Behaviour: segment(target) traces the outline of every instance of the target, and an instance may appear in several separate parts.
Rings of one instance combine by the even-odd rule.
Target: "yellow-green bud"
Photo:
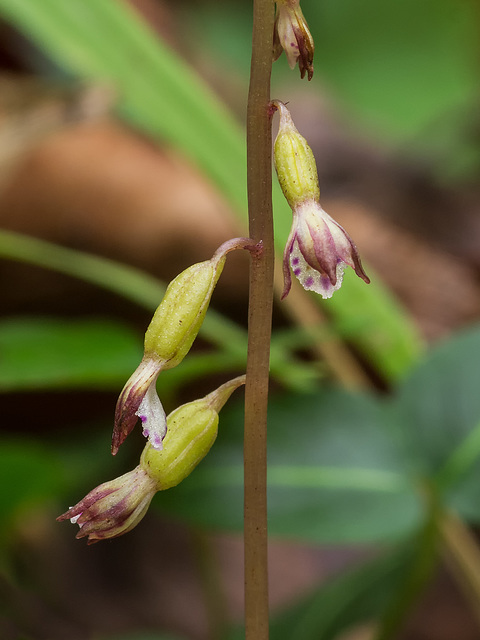
[[[235,389],[244,384],[245,376],[241,376],[226,383],[204,398],[183,405],[172,412],[167,419],[167,433],[163,442],[163,449],[160,451],[147,444],[141,456],[140,465],[157,483],[157,490],[164,490],[175,486],[188,476],[209,451],[217,436],[219,418],[218,413]]]
[[[161,360],[163,370],[175,367],[181,362],[190,349],[199,331],[207,311],[214,288],[222,272],[226,258],[225,254],[206,261],[192,265],[176,277],[169,285],[162,301],[155,313],[145,335],[145,356]]]
[[[316,164],[313,153],[304,137],[300,135],[293,122],[288,110],[281,101],[272,101],[273,106],[279,111],[280,117],[279,131],[274,144],[274,156],[275,166],[281,188],[292,210],[299,204],[307,200],[319,200],[320,194]]]
[[[203,402],[200,400],[180,407],[170,414],[167,420],[167,433],[163,442],[163,449],[160,451],[147,444],[141,457],[141,465],[156,482],[159,490],[167,489],[177,485],[186,477],[187,477],[208,452],[216,439],[219,419],[218,414],[209,407],[205,407]]]

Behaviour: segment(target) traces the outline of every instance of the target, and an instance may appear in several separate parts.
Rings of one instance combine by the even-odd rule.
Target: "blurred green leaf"
[[[340,634],[358,624],[372,622],[386,609],[405,573],[413,552],[408,544],[400,548],[386,553],[331,578],[314,591],[292,606],[272,616],[270,627],[270,640],[332,640]],[[244,629],[237,629],[228,636],[228,640],[240,640],[244,635]]]
[[[0,15],[11,21],[43,48],[61,67],[81,76],[114,83],[122,97],[120,110],[130,121],[143,130],[176,146],[205,170],[232,203],[246,228],[246,154],[243,130],[192,70],[157,38],[125,2],[108,0],[97,2],[81,0],[45,0],[40,4],[35,0],[0,0]],[[364,341],[365,332],[351,336],[382,375],[391,380],[404,373],[417,358],[419,351],[416,330],[381,286],[371,285],[368,294],[363,282],[352,278],[349,287],[356,295],[355,315],[361,318],[370,335],[381,337]],[[276,182],[273,192],[276,221],[276,248],[281,253],[291,225],[291,212]],[[327,306],[334,321],[346,321],[352,316],[352,305],[333,299]]]
[[[289,395],[282,398],[272,398],[269,415],[269,530],[272,535],[293,537],[319,542],[362,542],[384,540],[400,537],[416,527],[423,510],[407,473],[408,465],[397,433],[392,432],[392,428],[379,403],[369,397],[326,389],[317,395]],[[228,407],[222,411],[219,439],[209,456],[195,472],[178,487],[158,496],[156,503],[161,508],[202,526],[241,530],[242,525],[243,483],[242,448],[242,413],[239,407]]]
[[[480,376],[480,328],[476,327],[446,342],[433,350],[400,387],[394,398],[386,402],[371,396],[325,389],[316,394],[289,395],[271,400],[269,419],[269,529],[271,534],[322,542],[366,542],[398,538],[417,528],[427,507],[421,496],[421,486],[425,483],[436,486],[443,508],[453,508],[466,518],[480,522],[480,396],[477,382]],[[202,526],[241,530],[242,523],[242,440],[241,409],[228,407],[222,411],[219,440],[203,464],[179,487],[157,497],[157,506]]]
[[[425,475],[432,475],[439,472],[453,453],[470,434],[480,421],[480,394],[478,388],[480,373],[480,328],[476,326],[451,338],[430,351],[425,358],[398,389],[392,406],[397,413],[399,423],[403,425],[403,430],[411,444],[409,454],[417,469],[422,471]]]
[[[3,527],[13,517],[24,509],[46,500],[51,500],[52,495],[57,494],[66,477],[64,466],[60,463],[58,457],[47,447],[31,441],[10,439],[0,442],[0,483],[3,489],[0,493],[0,521]]]
[[[397,419],[405,434],[411,460],[418,473],[434,481],[438,489],[445,494],[444,500],[448,506],[454,509],[467,519],[480,522],[480,395],[478,391],[478,381],[480,377],[480,328],[476,326],[455,336],[432,350],[425,359],[399,389],[392,407],[397,413]]]
[[[109,320],[85,320],[71,321],[48,318],[11,318],[0,322],[0,391],[79,387],[101,389],[116,389],[121,386],[138,364],[142,356],[142,346],[137,335],[122,324]]]
[[[478,16],[474,3],[454,0],[406,0],[388,4],[380,0],[369,0],[359,3],[354,0],[329,0],[319,3],[314,0],[303,0],[302,7],[309,20],[317,44],[316,51],[317,57],[316,73],[323,76],[348,108],[362,117],[373,129],[398,141],[411,138],[432,127],[436,122],[441,127],[441,121],[473,99],[477,91],[476,65],[478,38],[476,27]]]
[[[378,0],[366,0],[360,4],[357,0],[328,0],[320,3],[315,0],[302,0],[302,7],[316,42],[315,76],[308,91],[328,91],[350,117],[379,137],[401,147],[407,153],[424,154],[441,172],[459,176],[478,168],[480,149],[476,125],[478,109],[476,60],[478,53],[478,10],[474,2],[459,2],[455,0],[426,0],[420,4],[414,0],[386,4]],[[190,40],[194,39],[214,57],[222,53],[222,60],[247,76],[251,22],[245,8],[230,0],[219,9],[218,3],[210,1],[189,5],[184,17],[190,28]],[[277,85],[283,90],[296,80],[283,55],[273,68],[273,93],[278,94]]]
[[[423,350],[423,346],[418,333],[409,320],[406,311],[402,310],[392,294],[384,286],[378,276],[366,265],[367,272],[372,280],[369,286],[359,287],[359,279],[351,270],[347,269],[341,289],[337,291],[331,301],[336,318],[335,325],[340,335],[346,337],[355,344],[365,360],[376,370],[381,371],[387,380],[396,381],[403,379],[418,360]],[[363,310],[359,314],[356,310]]]

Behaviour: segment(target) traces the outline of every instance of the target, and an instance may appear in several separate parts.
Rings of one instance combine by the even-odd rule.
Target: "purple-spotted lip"
[[[153,448],[160,450],[162,449],[162,443],[167,431],[167,424],[165,412],[156,390],[156,376],[146,391],[135,413],[136,417],[140,418],[142,425],[142,432]]]
[[[144,357],[142,361],[125,385],[120,395],[116,406],[114,428],[112,438],[112,455],[116,454],[120,446],[133,429],[138,421],[138,412],[142,407],[145,397],[153,386],[153,392],[156,396],[155,384],[163,365],[162,361]],[[147,421],[148,412],[141,411]]]
[[[345,230],[322,209],[318,201],[313,199],[308,199],[299,204],[293,211],[294,215],[292,227],[284,253],[283,269],[284,275],[284,289],[282,299],[288,294],[291,284],[291,271],[306,290],[314,291],[326,298],[330,298],[335,291],[339,289],[342,283],[344,269],[348,266],[352,267],[358,275],[368,284],[369,280],[362,268],[358,252],[352,240]]]

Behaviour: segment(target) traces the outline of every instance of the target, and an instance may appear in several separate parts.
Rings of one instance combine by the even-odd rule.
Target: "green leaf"
[[[383,284],[378,276],[366,264],[366,269],[371,281],[370,285],[361,287],[358,277],[350,269],[345,273],[344,280],[341,288],[330,301],[331,305],[327,310],[335,315],[334,325],[339,335],[347,337],[349,341],[356,344],[366,362],[369,362],[373,369],[380,371],[387,380],[400,381],[418,360],[423,350],[423,344],[417,331],[400,305]]]
[[[478,356],[480,352],[480,328],[477,326],[456,336],[433,349],[402,385],[398,389],[393,406],[397,412],[399,421],[410,444],[410,456],[416,467],[427,476],[439,472],[455,451],[480,421],[480,394],[478,390],[478,383],[480,372]]]
[[[394,142],[416,141],[421,134],[429,133],[432,140],[455,124],[457,129],[465,125],[458,118],[465,104],[475,104],[477,80],[475,62],[477,52],[476,9],[473,3],[450,0],[408,0],[387,4],[379,0],[324,0],[302,0],[302,9],[316,44],[315,77],[307,91],[324,93],[326,87],[347,112],[375,132],[379,132]],[[220,4],[210,1],[190,5],[183,15],[190,26],[190,40],[195,39],[202,48],[209,47],[211,57],[219,56],[246,76],[248,72],[251,20],[234,0]],[[297,69],[292,74],[283,54],[273,68],[274,88],[284,92],[297,81]]]
[[[437,489],[445,494],[444,499],[446,504],[457,511],[466,518],[480,522],[480,395],[478,391],[478,381],[480,377],[480,367],[478,357],[480,350],[480,328],[476,326],[455,336],[434,349],[416,369],[399,389],[393,404],[407,443],[412,466],[416,473],[435,482]]]
[[[114,321],[98,320],[81,320],[75,321],[46,318],[12,318],[0,322],[0,391],[36,390],[54,388],[69,388],[76,387],[102,389],[117,389],[137,366],[142,356],[141,342],[137,336],[123,325]]]
[[[292,395],[272,399],[269,414],[269,530],[272,535],[321,542],[366,542],[397,538],[416,528],[422,513],[422,507],[407,473],[409,465],[404,455],[399,434],[395,431],[381,405],[372,398],[331,390],[327,390],[315,395]],[[162,509],[202,526],[234,530],[242,529],[243,479],[242,452],[242,413],[240,408],[227,408],[222,411],[219,438],[212,451],[198,469],[178,487],[157,496],[156,504]]]

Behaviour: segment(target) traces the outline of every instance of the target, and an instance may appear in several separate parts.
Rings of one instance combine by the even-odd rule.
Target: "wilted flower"
[[[341,285],[345,268],[350,265],[366,283],[371,282],[364,271],[355,245],[345,230],[322,209],[319,200],[320,195],[316,165],[313,154],[305,139],[298,132],[285,105],[279,101],[273,101],[272,105],[280,111],[280,125],[274,148],[275,166],[281,188],[293,212],[293,225],[285,248],[283,261],[284,283],[283,299],[289,292],[291,287],[290,267],[305,289],[314,291],[329,299]]]
[[[120,445],[135,426],[139,417],[143,425],[143,435],[157,448],[161,448],[166,429],[166,418],[164,410],[156,391],[156,383],[158,376],[164,365],[162,360],[144,355],[140,364],[125,385],[117,401],[115,416],[115,425],[112,440],[112,453],[116,454]]]
[[[290,68],[293,69],[298,61],[301,76],[302,80],[307,72],[308,80],[312,79],[313,73],[314,42],[300,7],[300,0],[276,0],[276,14],[274,30],[274,45],[273,56],[275,61],[280,56],[283,50],[285,51]]]
[[[114,429],[112,439],[112,454],[116,454],[120,446],[134,427],[139,417],[142,421],[143,433],[154,448],[161,450],[167,427],[165,412],[156,391],[156,382],[160,372],[177,366],[188,353],[199,331],[205,317],[213,291],[224,266],[227,253],[235,249],[244,248],[251,250],[255,249],[250,239],[237,238],[225,242],[215,253],[211,260],[195,264],[184,271],[171,282],[160,305],[157,309],[145,335],[144,356],[139,366],[124,386],[116,405]]]
[[[60,521],[70,519],[73,524],[78,524],[81,530],[76,534],[77,538],[88,537],[89,544],[105,539],[116,537],[128,532],[138,524],[145,514],[152,499],[157,490],[156,481],[151,478],[146,470],[138,466],[133,470],[112,481],[104,483],[92,491],[81,501],[56,519]]]
[[[191,473],[208,452],[216,439],[219,419],[218,414],[234,390],[245,383],[245,376],[240,376],[226,383],[203,398],[180,406],[167,417],[167,432],[161,452],[148,443],[145,447],[139,465],[133,470],[112,481],[104,483],[92,491],[81,501],[56,519],[60,521],[69,519],[80,527],[77,538],[88,537],[89,544],[105,539],[117,537],[129,531],[137,525],[144,516],[155,493],[175,486]]]

